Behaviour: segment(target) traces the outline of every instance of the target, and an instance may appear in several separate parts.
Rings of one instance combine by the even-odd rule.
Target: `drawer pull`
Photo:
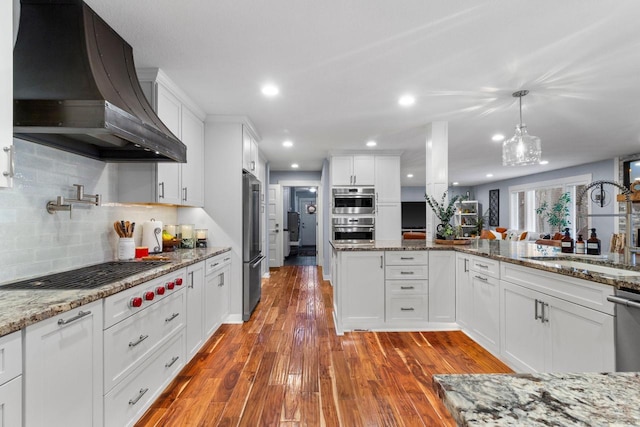
[[[411,275],[416,274],[412,271],[401,271],[400,274],[403,275]]]
[[[401,260],[414,260],[414,257],[400,257]]]
[[[211,265],[210,264],[210,268],[213,268],[219,265],[219,262],[217,262]]]
[[[489,267],[488,265],[480,264],[476,264],[477,266],[481,268],[488,269]]]
[[[179,358],[179,356],[174,356],[171,361],[165,364],[165,367],[168,368],[175,364],[175,363]]]
[[[230,261],[231,258],[229,256],[228,258],[224,258],[223,262],[224,261],[225,262]]]
[[[412,290],[416,288],[413,286],[401,286],[400,289],[403,290]]]
[[[86,316],[91,314],[91,311],[79,311],[78,315],[75,316],[65,320],[63,319],[59,319],[57,323],[61,326],[65,325],[80,319]]]
[[[165,319],[165,322],[170,322],[175,319],[175,318],[179,316],[179,313],[173,313],[171,316],[171,317]]]
[[[147,393],[149,389],[147,388],[143,388],[145,389],[140,389],[138,396],[137,396],[134,398],[129,400],[129,405],[134,405]]]
[[[479,280],[486,282],[488,281],[488,278],[482,276],[476,275],[475,274],[475,278],[477,278]]]
[[[138,345],[149,337],[149,335],[141,335],[137,341],[133,342],[129,342],[129,347],[134,347]]]
[[[401,309],[399,310],[404,311],[414,311],[414,308],[412,307],[404,308],[406,307],[401,307]]]

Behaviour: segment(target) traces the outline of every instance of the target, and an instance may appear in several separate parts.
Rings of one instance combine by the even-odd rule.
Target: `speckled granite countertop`
[[[212,247],[203,249],[183,250],[161,254],[171,258],[167,264],[94,289],[54,290],[3,290],[0,283],[0,336],[3,336],[40,321],[96,300],[101,299],[187,266],[217,255],[230,251],[230,247]]]
[[[640,426],[640,373],[596,373],[562,374],[544,373],[542,374],[494,374],[472,375],[434,375],[434,387],[459,426],[628,426]]]
[[[583,279],[616,287],[623,287],[640,291],[640,266],[633,264],[625,264],[620,255],[610,254],[599,256],[563,254],[558,247],[539,245],[533,242],[515,242],[492,240],[494,241],[476,239],[468,245],[443,245],[423,240],[400,240],[378,241],[354,244],[331,242],[332,247],[338,251],[376,251],[439,250],[451,250],[489,258]],[[579,268],[559,264],[557,261],[567,259],[578,261],[583,264],[591,264],[597,266],[623,269],[625,274],[618,274],[614,271],[600,272],[593,270],[588,270],[584,265]]]

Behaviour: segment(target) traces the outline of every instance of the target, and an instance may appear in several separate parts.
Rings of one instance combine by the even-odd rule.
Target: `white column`
[[[439,201],[444,193],[448,188],[448,122],[439,121],[427,124],[426,141],[426,193],[433,197]],[[438,219],[429,207],[427,211],[426,225],[427,241],[433,241],[435,238],[436,227],[439,223]]]

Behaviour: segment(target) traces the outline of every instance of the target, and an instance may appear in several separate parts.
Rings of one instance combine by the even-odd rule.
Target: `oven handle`
[[[334,227],[334,232],[345,232],[347,233],[352,232],[372,232],[374,231],[374,227],[361,227],[354,226],[350,227]]]
[[[638,309],[640,309],[640,303],[634,301],[629,299],[623,298],[618,297],[613,295],[609,295],[608,297],[607,295],[607,300],[616,304],[619,304]]]

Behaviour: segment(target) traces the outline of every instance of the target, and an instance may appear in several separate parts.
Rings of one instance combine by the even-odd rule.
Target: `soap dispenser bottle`
[[[601,251],[601,241],[597,237],[595,228],[591,228],[591,235],[589,239],[587,241],[586,248],[587,254],[592,255],[600,255]]]
[[[581,234],[580,234],[576,242],[576,254],[586,254],[586,245]]]
[[[565,232],[564,236],[561,241],[561,252],[564,253],[573,253],[574,251],[574,241],[569,232],[569,228],[565,228]]]

